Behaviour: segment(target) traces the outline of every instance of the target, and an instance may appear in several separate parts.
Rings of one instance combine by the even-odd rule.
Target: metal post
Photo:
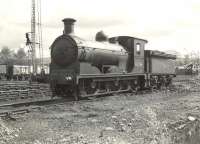
[[[35,9],[36,11],[35,4],[35,0],[32,0],[32,9],[31,14],[32,12],[31,21],[31,42],[32,42],[31,46],[32,50],[32,61],[33,69],[33,73],[36,73],[36,50],[35,52],[36,44],[36,35],[35,37],[36,29],[36,20]]]

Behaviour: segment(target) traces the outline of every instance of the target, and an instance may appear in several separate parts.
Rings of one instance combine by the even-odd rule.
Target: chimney
[[[74,23],[77,21],[74,19],[70,18],[66,18],[62,20],[64,23],[64,30],[63,34],[69,35],[67,34],[73,34],[74,32]]]

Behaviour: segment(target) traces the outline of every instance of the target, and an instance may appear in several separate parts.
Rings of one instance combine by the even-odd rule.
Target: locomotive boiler
[[[69,18],[63,19],[64,25],[64,30],[62,35],[55,39],[53,43],[50,48],[51,50],[50,79],[50,83],[53,94],[64,97],[73,95],[76,99],[89,96],[98,95],[109,94],[119,92],[130,91],[136,91],[150,86],[156,82],[157,85],[165,84],[169,83],[170,79],[174,75],[173,70],[167,73],[161,73],[157,72],[152,75],[151,68],[154,69],[152,62],[148,61],[154,61],[153,56],[153,52],[148,52],[144,50],[145,45],[148,41],[143,39],[127,36],[119,36],[110,38],[105,41],[88,41],[83,39],[79,37],[74,34],[74,24],[76,20]],[[175,56],[170,55],[170,56],[163,53],[162,55],[158,55],[154,56],[159,58],[162,57],[163,62],[169,62],[170,65],[174,63]]]

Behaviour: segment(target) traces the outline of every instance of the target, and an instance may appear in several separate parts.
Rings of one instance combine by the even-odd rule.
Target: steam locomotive
[[[73,96],[76,100],[84,97],[93,96],[116,93],[119,92],[134,91],[132,92],[148,88],[159,88],[163,86],[167,86],[171,83],[172,79],[175,75],[175,62],[176,56],[159,51],[145,50],[145,44],[149,41],[142,39],[129,36],[118,36],[109,38],[104,41],[87,41],[75,35],[74,34],[74,24],[77,20],[70,18],[63,19],[64,25],[64,30],[62,35],[56,38],[50,48],[51,50],[50,77],[50,84],[53,94],[59,96],[64,97]]]

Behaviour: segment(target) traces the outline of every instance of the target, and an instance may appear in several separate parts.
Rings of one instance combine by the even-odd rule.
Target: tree
[[[176,64],[177,66],[181,66],[184,65],[184,59],[182,58],[177,58],[176,60]]]
[[[22,59],[26,57],[26,54],[23,48],[19,48],[21,49],[18,49],[17,53],[15,55],[17,59]]]
[[[3,46],[2,50],[1,48],[0,56],[1,62],[5,64],[9,64],[13,62],[13,53],[7,46]]]
[[[189,54],[185,54],[187,55],[184,55],[184,64],[186,64],[190,63],[190,61]]]
[[[11,55],[11,51],[10,50],[7,46],[3,46],[3,48],[1,50],[1,56],[8,57]]]

